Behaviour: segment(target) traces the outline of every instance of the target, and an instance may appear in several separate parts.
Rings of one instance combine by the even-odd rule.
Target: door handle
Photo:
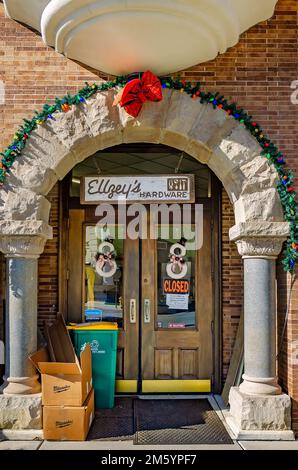
[[[136,323],[136,299],[130,299],[130,307],[129,311],[130,315],[130,323]]]
[[[144,299],[144,313],[143,317],[144,319],[144,323],[150,323],[151,318],[150,311],[150,299]]]

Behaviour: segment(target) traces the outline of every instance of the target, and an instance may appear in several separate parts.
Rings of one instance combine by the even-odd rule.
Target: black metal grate
[[[88,440],[120,441],[129,440],[133,440],[134,436],[134,420],[133,399],[129,398],[117,398],[115,401],[115,407],[112,409],[108,409],[96,410],[95,419],[88,436]]]
[[[207,399],[189,400],[169,399],[171,400],[139,400],[135,401],[135,424],[136,430],[134,443],[138,445],[155,445],[162,444],[166,445],[205,444],[234,444],[217,414],[211,407]]]
[[[133,441],[137,445],[155,445],[162,444],[166,445],[205,444],[234,444],[219,417],[210,405],[207,399],[160,399],[156,400],[127,398],[117,398],[113,409],[97,410],[95,419],[88,436],[88,440],[113,441]]]

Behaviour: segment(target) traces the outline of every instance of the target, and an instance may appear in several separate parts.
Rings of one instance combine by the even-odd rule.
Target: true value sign
[[[148,203],[169,202],[189,203],[194,202],[195,197],[194,186],[194,175],[184,175],[181,174],[177,175],[119,176],[87,176],[81,178],[81,204],[96,204],[104,202],[125,202],[129,203],[138,202]]]

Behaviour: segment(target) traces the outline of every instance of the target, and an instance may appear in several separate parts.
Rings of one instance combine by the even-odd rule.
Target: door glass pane
[[[157,327],[164,329],[175,329],[196,328],[196,321],[195,281],[196,269],[196,251],[187,249],[187,244],[185,239],[181,238],[180,230],[173,227],[167,227],[163,226],[158,229],[159,231],[157,243],[158,283],[158,298],[157,321]]]
[[[116,227],[113,234],[107,234],[93,225],[89,225],[85,227],[85,255],[84,278],[84,316],[85,321],[104,321],[117,322],[119,328],[123,328],[123,264],[124,242],[123,238],[120,234],[121,227]]]

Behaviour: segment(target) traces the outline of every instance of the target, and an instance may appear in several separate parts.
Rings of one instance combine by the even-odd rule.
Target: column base
[[[8,395],[24,395],[37,394],[41,391],[41,386],[38,380],[38,376],[37,374],[31,377],[8,377],[5,381],[3,387],[3,394]]]
[[[42,399],[41,394],[27,395],[12,395],[2,394],[0,397],[0,429],[11,430],[38,430],[42,429]]]
[[[238,387],[232,387],[229,394],[230,412],[226,419],[228,424],[235,435],[236,439],[243,440],[295,440],[293,431],[291,429],[291,401],[289,396],[285,394],[275,395],[251,395],[243,393]]]
[[[239,389],[242,393],[250,395],[278,395],[282,394],[282,390],[278,383],[277,377],[266,378],[262,378],[250,377],[245,374],[242,375],[243,381],[240,385]]]

